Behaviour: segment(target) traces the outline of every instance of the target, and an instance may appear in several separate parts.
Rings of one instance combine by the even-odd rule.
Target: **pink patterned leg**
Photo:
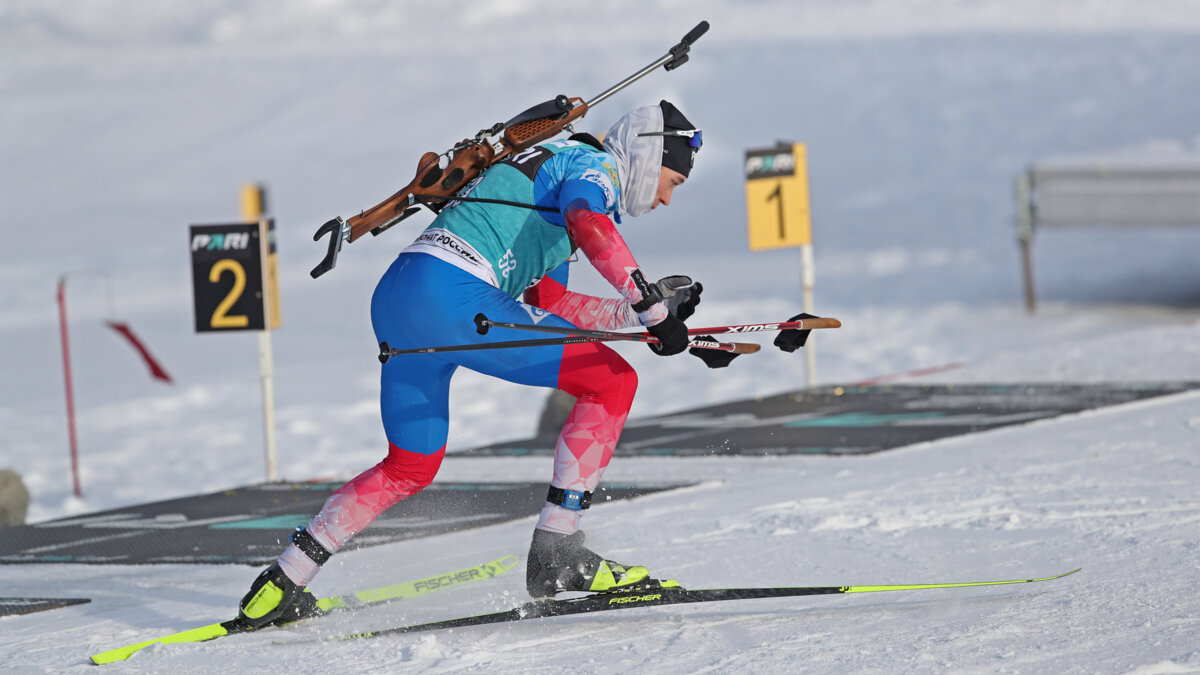
[[[584,492],[594,491],[611,458],[630,410],[637,384],[636,372],[608,346],[592,343],[566,346],[559,377],[559,388],[578,397],[556,444],[554,474],[551,484],[562,489]],[[537,528],[570,535],[578,530],[581,512],[546,502],[541,512]]]
[[[321,511],[305,528],[321,546],[334,554],[353,536],[368,526],[395,503],[418,492],[432,482],[444,456],[445,446],[432,455],[422,455],[406,451],[389,443],[389,454],[385,460],[364,472],[341,487],[327,500]],[[319,567],[293,543],[279,558],[280,566],[290,579],[301,586],[307,586],[319,571]]]

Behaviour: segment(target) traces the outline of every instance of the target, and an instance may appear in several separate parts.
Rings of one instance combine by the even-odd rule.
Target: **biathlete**
[[[586,133],[532,147],[493,165],[462,189],[388,269],[375,289],[370,312],[376,337],[398,349],[528,338],[531,333],[496,328],[480,336],[473,320],[481,312],[494,321],[545,324],[607,330],[643,326],[660,341],[649,348],[663,356],[681,353],[689,346],[685,321],[700,301],[701,285],[684,276],[666,277],[656,284],[647,282],[613,222],[670,204],[674,190],[688,178],[703,136],[673,104],[665,101],[628,112],[613,125],[601,143]],[[603,591],[648,581],[647,567],[618,564],[586,548],[579,521],[610,460],[631,407],[638,379],[632,367],[612,349],[600,343],[577,344],[395,356],[381,366],[381,411],[389,448],[386,458],[337,490],[273,565],[259,574],[240,604],[240,617],[254,627],[315,612],[315,599],[307,588],[324,562],[395,503],[420,491],[434,479],[445,454],[448,429],[448,392],[452,375],[459,366],[520,384],[561,389],[577,398],[555,447],[553,478],[533,534],[527,565],[527,589],[533,597],[548,597],[564,591]],[[604,299],[567,291],[568,262],[578,250],[619,293],[620,298]]]

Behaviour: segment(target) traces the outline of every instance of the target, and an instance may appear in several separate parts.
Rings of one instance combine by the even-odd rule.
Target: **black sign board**
[[[795,175],[797,164],[793,144],[781,144],[774,148],[747,150],[745,154],[745,160],[744,169],[746,180],[754,180],[766,178],[790,176]]]
[[[189,229],[194,297],[195,327],[197,332],[212,332],[246,330],[264,330],[268,316],[264,290],[264,236],[269,224],[264,221],[259,223],[239,223],[219,225],[192,225]]]

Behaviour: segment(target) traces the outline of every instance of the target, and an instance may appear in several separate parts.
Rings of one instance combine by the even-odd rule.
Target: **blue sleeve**
[[[546,275],[566,288],[568,283],[570,260],[564,262]]]
[[[559,213],[542,213],[543,217],[548,221],[561,226],[566,226],[564,217],[568,210],[583,208],[595,213],[604,214],[616,211],[617,192],[607,164],[603,161],[609,155],[588,151],[568,151],[554,155],[541,166],[535,180],[534,191],[535,203],[556,207]]]
[[[587,209],[595,213],[606,214],[608,210],[605,194],[601,186],[595,182],[580,177],[567,180],[562,184],[559,195],[559,209],[564,215],[568,209],[582,208],[586,205]]]

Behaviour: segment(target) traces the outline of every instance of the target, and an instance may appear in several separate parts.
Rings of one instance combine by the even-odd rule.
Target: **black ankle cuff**
[[[300,526],[291,536],[291,541],[308,557],[319,566],[324,564],[333,554],[328,551],[304,528]]]
[[[547,496],[546,501],[552,504],[558,505],[571,510],[584,510],[589,509],[593,493],[562,489],[554,486],[550,486]]]

